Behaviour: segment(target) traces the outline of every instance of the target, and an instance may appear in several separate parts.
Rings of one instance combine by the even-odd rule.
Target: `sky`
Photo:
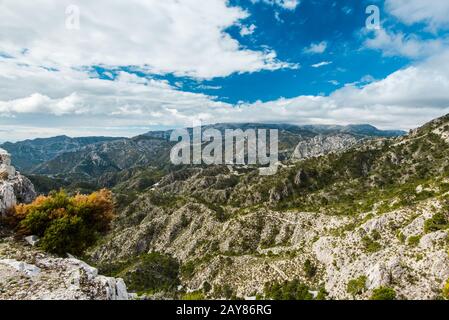
[[[80,136],[100,135],[113,136],[133,136],[152,130],[190,126],[194,123],[249,122],[309,124],[371,124],[383,129],[412,129],[432,119],[449,113],[449,1],[443,0],[133,0],[122,1],[114,0],[36,0],[32,1],[0,0],[0,142],[59,135]]]

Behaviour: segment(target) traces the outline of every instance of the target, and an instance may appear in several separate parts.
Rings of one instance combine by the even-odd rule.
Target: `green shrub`
[[[429,233],[441,230],[444,230],[449,228],[449,222],[445,214],[441,212],[440,213],[436,213],[432,218],[425,221],[424,227],[424,231],[425,233]]]
[[[190,279],[194,274],[196,266],[197,265],[196,261],[195,261],[192,260],[187,262],[181,266],[181,274],[184,279]]]
[[[320,301],[325,300],[326,300],[328,294],[325,289],[324,287],[320,287],[320,288],[317,295],[316,300]]]
[[[352,295],[355,296],[364,293],[366,290],[366,284],[367,278],[366,276],[362,276],[356,279],[353,279],[348,282],[347,288],[347,292]]]
[[[234,291],[230,285],[226,284],[222,285],[214,285],[213,296],[218,299],[223,298],[228,299],[228,300],[234,297]]]
[[[373,289],[373,293],[371,297],[371,300],[396,300],[396,293],[394,289],[386,287],[381,287],[374,290]]]
[[[362,241],[365,251],[369,253],[374,253],[378,251],[382,248],[380,244],[376,241],[375,241],[370,237],[366,235],[362,239]]]
[[[170,256],[155,252],[142,255],[135,262],[119,273],[119,276],[123,278],[129,290],[131,291],[143,293],[174,290],[180,282],[179,277],[179,265],[178,261]]]
[[[211,284],[207,281],[206,280],[203,284],[203,291],[206,293],[210,292],[212,288]]]
[[[264,289],[265,299],[282,300],[313,300],[313,295],[309,291],[309,287],[301,282],[297,279],[290,281],[286,281],[282,283],[266,283]]]
[[[61,255],[68,253],[78,255],[82,254],[84,250],[95,242],[99,235],[108,231],[111,222],[114,216],[114,206],[111,192],[107,190],[103,190],[87,195],[77,195],[71,198],[66,192],[62,191],[52,193],[48,196],[40,196],[33,203],[25,205],[23,204],[16,206],[13,213],[19,235],[35,235],[41,238],[39,244],[44,250]]]
[[[304,264],[304,270],[308,278],[314,278],[317,272],[317,267],[308,259],[307,259]]]
[[[408,239],[408,245],[413,246],[417,246],[419,244],[421,237],[422,236],[410,236]]]

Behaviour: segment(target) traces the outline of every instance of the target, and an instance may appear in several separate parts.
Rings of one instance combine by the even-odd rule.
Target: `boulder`
[[[30,235],[32,236],[28,236],[24,238],[25,241],[32,246],[36,246],[40,239],[38,239],[40,238],[34,235]]]
[[[15,170],[11,163],[11,156],[4,150],[0,148],[0,215],[4,215],[9,210],[19,203],[30,203],[35,199],[36,193],[33,185],[30,180],[25,177]]]

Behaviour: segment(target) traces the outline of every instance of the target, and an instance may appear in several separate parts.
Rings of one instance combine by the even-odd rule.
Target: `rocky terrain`
[[[75,258],[60,258],[52,256],[9,238],[3,238],[0,244],[0,300],[128,300],[129,297],[126,286],[123,280],[99,275],[98,270]]]
[[[320,156],[325,155],[332,152],[345,150],[353,146],[359,142],[359,140],[353,136],[348,134],[336,134],[338,135],[327,136],[319,135],[309,139],[299,142],[293,153],[293,159],[303,159],[316,157]]]
[[[325,155],[312,150],[310,155],[299,160],[283,162],[276,176],[260,177],[255,169],[219,167],[181,169],[168,175],[152,188],[144,192],[124,210],[116,221],[113,232],[89,252],[90,260],[101,267],[119,262],[123,265],[115,272],[125,275],[127,262],[152,251],[164,253],[181,262],[180,281],[187,291],[202,291],[207,298],[223,297],[223,287],[238,297],[263,296],[267,284],[297,279],[308,286],[311,292],[326,291],[328,299],[369,299],[377,289],[387,288],[393,291],[398,299],[439,299],[449,276],[448,232],[449,224],[449,117],[442,117],[402,137],[366,141]],[[204,290],[205,283],[212,287],[211,291]]]

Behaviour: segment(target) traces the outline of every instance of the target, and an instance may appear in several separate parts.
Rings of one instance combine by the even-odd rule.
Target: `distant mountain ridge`
[[[170,141],[170,136],[173,130],[151,131],[133,138],[92,137],[78,138],[72,138],[65,136],[42,139],[29,140],[13,143],[6,143],[0,146],[8,151],[15,160],[15,166],[20,170],[29,175],[38,190],[43,192],[60,187],[77,188],[82,185],[82,190],[88,191],[103,187],[112,188],[125,181],[131,181],[132,185],[142,188],[150,186],[172,166],[169,160],[170,150],[175,143]],[[301,159],[301,153],[306,157],[340,150],[351,146],[364,139],[397,136],[405,133],[401,131],[383,131],[368,125],[336,126],[321,125],[317,126],[309,125],[303,126],[284,124],[234,123],[222,123],[202,126],[203,131],[210,128],[217,129],[223,133],[227,129],[240,129],[244,131],[251,129],[279,129],[279,160],[285,160],[293,157]],[[294,155],[300,144],[303,151]],[[187,128],[191,133],[193,128]],[[338,140],[340,143],[331,143]]]
[[[64,135],[48,138],[39,138],[31,140],[26,140],[14,143],[6,142],[0,145],[0,147],[8,151],[13,157],[15,166],[18,170],[26,172],[30,171],[34,166],[52,159],[61,154],[67,152],[72,152],[80,149],[85,146],[101,142],[117,140],[122,138],[102,137],[86,137],[72,138]]]
[[[307,137],[311,133],[318,134],[325,134],[348,133],[356,135],[365,136],[388,137],[392,137],[405,135],[407,132],[400,130],[381,130],[369,124],[347,125],[348,126],[334,125],[302,125],[258,123],[217,123],[219,124],[205,125],[201,128],[204,130],[209,129],[217,129],[222,132],[227,129],[240,129],[244,130],[251,129],[277,129],[281,131],[286,131],[298,134],[304,133]],[[169,139],[173,130],[167,130],[163,131],[150,131],[142,135],[165,139]],[[190,131],[192,128],[188,128]]]

